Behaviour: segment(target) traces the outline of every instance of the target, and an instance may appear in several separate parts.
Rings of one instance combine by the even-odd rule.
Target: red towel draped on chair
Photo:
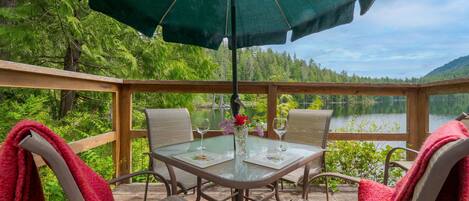
[[[368,180],[362,180],[359,185],[359,191],[358,196],[360,201],[406,201],[411,199],[416,185],[424,173],[431,158],[435,152],[448,143],[460,139],[464,139],[469,137],[468,129],[459,121],[451,121],[438,129],[428,137],[422,146],[413,166],[401,180],[397,183],[395,188],[391,188],[376,182]],[[463,160],[459,161],[449,174],[447,179],[438,196],[438,201],[447,201],[452,200],[465,201],[469,200],[469,157],[465,157]]]
[[[106,181],[85,164],[72,150],[64,140],[42,124],[32,121],[25,120],[20,122],[11,130],[3,144],[0,153],[0,201],[43,201],[44,197],[38,172],[31,153],[17,146],[21,140],[33,130],[49,142],[65,160],[82,194],[86,201],[109,201],[113,200],[112,193]]]

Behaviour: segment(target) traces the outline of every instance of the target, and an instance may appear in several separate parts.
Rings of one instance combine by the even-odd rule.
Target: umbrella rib
[[[229,6],[229,0],[226,0],[226,11],[225,26],[225,35],[227,38],[228,34],[228,22]]]
[[[167,15],[173,7],[177,0],[174,0],[170,6],[168,8],[162,17],[159,22],[159,26],[161,24]]]
[[[277,6],[279,9],[285,21],[289,28],[290,29],[292,29],[292,27],[287,18],[285,14],[278,1],[279,0],[273,0],[275,1]]]

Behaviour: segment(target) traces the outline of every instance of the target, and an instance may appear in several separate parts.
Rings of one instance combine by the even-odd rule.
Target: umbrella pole
[[[239,100],[238,92],[237,73],[237,54],[236,49],[237,51],[236,34],[236,11],[235,0],[231,0],[231,28],[232,32],[231,37],[231,45],[232,51],[231,49],[232,55],[232,91],[233,93],[230,100],[230,104],[233,116],[237,115],[239,112],[240,107]],[[234,152],[236,152],[236,143],[235,134],[233,134],[233,144]]]
[[[240,107],[240,102],[238,92],[237,70],[237,55],[236,28],[236,11],[235,0],[231,0],[231,31],[232,29],[231,38],[231,45],[232,51],[231,49],[232,55],[232,84],[233,90],[232,88],[233,93],[231,97],[230,104],[232,111],[233,116],[237,115],[239,113]]]

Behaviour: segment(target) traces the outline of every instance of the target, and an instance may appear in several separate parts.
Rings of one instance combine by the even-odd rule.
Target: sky
[[[296,41],[281,45],[264,46],[264,48],[271,48],[275,51],[281,52],[285,51],[299,58],[307,60],[312,59],[324,67],[339,71],[345,71],[349,73],[364,76],[379,77],[406,78],[423,76],[435,68],[439,67],[458,57],[469,55],[469,0],[375,0],[374,6],[364,15],[359,17],[359,5],[356,5],[355,19],[352,23],[339,26],[329,30],[307,36]]]

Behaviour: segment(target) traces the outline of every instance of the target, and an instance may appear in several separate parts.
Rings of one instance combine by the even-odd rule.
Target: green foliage
[[[32,119],[43,123],[48,124],[52,123],[51,118],[47,109],[45,110],[48,101],[47,97],[41,96],[41,94],[33,91],[34,90],[17,90],[16,93],[11,90],[1,90],[0,97],[0,114],[2,114],[2,118],[0,118],[0,140],[3,141],[10,128],[19,121],[23,119]]]
[[[413,79],[409,80],[392,79],[386,77],[382,78],[373,78],[347,74],[345,71],[341,72],[337,72],[323,67],[313,60],[305,61],[286,53],[277,53],[270,49],[266,49],[255,47],[239,49],[238,66],[239,80],[266,81],[286,81],[309,82],[345,82],[390,83],[417,82]],[[222,45],[218,51],[209,50],[208,53],[220,66],[217,73],[218,79],[225,80],[231,78],[231,56],[230,52],[226,46]]]
[[[308,106],[308,109],[314,110],[318,110],[323,108],[324,104],[320,98],[321,97],[316,97],[312,103]]]
[[[387,153],[392,149],[389,145],[379,150],[374,143],[370,142],[348,141],[337,141],[328,144],[326,155],[326,171],[337,172],[352,176],[370,179],[375,181],[382,182],[384,173],[384,163]],[[402,171],[396,168],[392,168],[390,176],[391,180],[391,184],[402,176]],[[403,152],[395,152],[392,157],[392,160],[398,160],[403,158]],[[343,183],[343,181],[331,179],[331,185],[334,189],[338,184]]]
[[[328,143],[326,155],[326,167],[327,171],[338,172],[348,175],[357,177],[369,179],[380,182],[384,179],[384,165],[386,154],[393,148],[387,144],[384,148],[378,148],[375,143],[364,141],[335,141]],[[392,132],[398,130],[398,127],[392,128],[389,131],[388,128],[377,126],[376,122],[368,120],[358,122],[355,117],[353,120],[349,122],[342,128],[337,129],[336,132],[346,131],[351,132],[381,132],[385,131]],[[392,184],[402,176],[403,171],[397,168],[390,169],[390,184]],[[405,156],[403,150],[398,150],[392,155],[391,160],[402,160]],[[344,182],[336,179],[331,179],[330,182],[334,190],[338,183],[339,184]]]
[[[286,118],[288,116],[288,112],[292,109],[294,109],[298,107],[298,103],[294,100],[293,96],[289,95],[281,95],[279,99],[279,103],[277,105],[277,116]]]

